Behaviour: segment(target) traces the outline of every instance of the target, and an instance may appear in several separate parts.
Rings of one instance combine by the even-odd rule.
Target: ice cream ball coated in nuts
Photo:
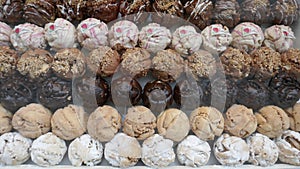
[[[238,137],[245,138],[252,134],[252,133],[256,131],[257,125],[257,120],[254,114],[253,113],[252,109],[248,108],[247,107],[242,105],[234,104],[226,111],[225,120],[225,127],[224,125],[225,131],[226,131],[233,135]]]
[[[260,109],[255,115],[257,119],[257,132],[258,132],[267,136],[270,138],[274,138],[278,137],[286,130],[290,127],[290,123],[288,115],[286,114],[284,110],[276,106],[270,105],[269,105]]]
[[[242,139],[238,137],[234,136],[229,136],[231,135],[224,133],[226,134],[221,135],[215,142],[213,148],[214,154],[216,158],[222,165],[231,166],[240,166],[244,164],[249,158],[249,147],[246,142]]]
[[[142,155],[142,150],[140,145],[136,138],[132,137],[129,136],[123,133],[117,133],[112,140],[105,144],[104,155],[105,158],[112,166],[124,168],[131,167],[137,164]]]
[[[123,132],[128,135],[136,138],[139,140],[143,140],[151,136],[155,133],[156,123],[156,119],[155,115],[151,112],[151,110],[146,107],[142,106],[136,106],[134,107],[130,107],[127,111],[124,122],[123,123]]]
[[[88,119],[87,126],[87,130],[89,135],[93,138],[101,142],[106,142],[111,140],[117,133],[121,127],[121,116],[116,109],[111,106],[105,105],[100,107],[99,107],[91,113]]]
[[[169,139],[173,141],[178,142],[182,141],[188,134],[190,130],[190,127],[189,120],[186,114],[182,111],[178,109],[172,108],[171,108],[161,112],[161,113],[157,118],[157,125],[158,133],[165,138]]]
[[[32,142],[32,140],[28,138],[23,137],[22,135],[16,132],[10,132],[4,134],[0,136],[0,166],[5,165],[20,165],[26,162],[30,157],[30,149]]]
[[[71,140],[82,135],[82,134],[86,132],[87,128],[88,114],[84,111],[83,107],[71,104],[63,108],[61,108],[55,111],[51,119],[52,132],[56,135],[62,139],[67,140]]]
[[[46,133],[47,134],[42,135],[33,141],[30,151],[31,160],[36,164],[43,167],[52,166],[59,164],[63,159],[64,156],[67,151],[67,149],[66,142],[62,139],[61,139],[54,134],[50,132]]]
[[[103,152],[103,148],[102,143],[94,139],[89,135],[88,134],[84,134],[71,142],[68,149],[68,157],[72,165],[78,167],[84,164],[88,166],[94,166],[98,164],[102,161]]]
[[[204,107],[199,107],[192,111],[189,118],[190,122],[191,129],[195,134],[197,136],[202,140],[214,140],[215,136],[220,136],[222,133],[224,129],[224,119],[222,114],[220,111],[213,107],[206,107],[202,106]]]
[[[25,137],[34,139],[50,131],[51,126],[51,122],[52,112],[40,104],[32,103],[22,107],[16,111],[12,119],[12,125],[15,130],[16,130]]]
[[[6,110],[0,103],[0,125],[1,123],[0,130],[0,135],[4,134],[5,133],[10,132],[12,129],[12,125],[11,123],[13,115],[10,111]]]

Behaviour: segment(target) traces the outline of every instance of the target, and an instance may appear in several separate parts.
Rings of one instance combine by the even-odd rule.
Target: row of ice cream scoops
[[[67,150],[66,140],[70,140],[68,155],[71,164],[75,166],[86,165],[92,166],[101,163],[103,152],[105,158],[111,165],[119,167],[128,167],[136,165],[140,158],[145,165],[152,167],[164,167],[169,165],[175,160],[174,143],[178,143],[177,148],[177,157],[180,163],[187,166],[198,167],[207,164],[211,153],[211,148],[207,141],[216,139],[213,148],[215,157],[222,165],[233,166],[241,166],[247,161],[255,165],[268,166],[274,165],[279,157],[280,162],[296,165],[300,165],[299,155],[300,149],[298,145],[300,141],[299,125],[295,128],[298,123],[299,110],[300,104],[298,103],[292,107],[285,110],[271,105],[264,107],[254,114],[252,110],[242,105],[232,105],[223,116],[218,110],[212,107],[199,107],[192,111],[189,118],[184,112],[178,109],[168,109],[156,117],[148,108],[141,106],[130,107],[123,121],[116,108],[106,105],[98,108],[89,116],[80,106],[72,105],[59,109],[53,114],[43,106],[33,103],[21,108],[12,116],[8,111],[1,107],[0,116],[1,123],[0,150],[0,165],[18,165],[27,161],[30,157],[35,164],[42,166],[50,166],[60,164]],[[189,135],[190,128],[195,135]],[[141,147],[138,140],[144,141]],[[118,133],[122,125],[122,133]],[[105,143],[104,151],[101,143]],[[16,131],[12,132],[13,127]]]
[[[33,24],[27,23],[16,25],[13,29],[2,21],[0,24],[2,28],[0,32],[1,36],[0,45],[9,45],[10,43],[20,52],[24,52],[29,49],[42,48],[46,48],[48,43],[52,50],[58,50],[64,48],[74,48],[79,47],[78,41],[81,47],[91,50],[101,46],[109,46],[118,51],[139,46],[139,47],[144,48],[151,53],[155,53],[168,47],[175,49],[180,55],[189,55],[199,50],[202,44],[204,49],[214,54],[219,54],[227,49],[229,45],[238,48],[247,52],[251,52],[257,49],[263,44],[279,52],[283,52],[292,47],[295,39],[294,33],[289,26],[279,25],[274,25],[268,28],[263,32],[260,26],[250,22],[245,22],[241,23],[234,28],[231,33],[227,27],[220,24],[213,24],[205,28],[201,33],[196,31],[194,27],[189,25],[178,27],[172,34],[168,28],[155,23],[151,23],[139,29],[133,22],[126,20],[122,20],[115,23],[109,28],[104,22],[94,18],[89,18],[83,21],[76,27],[65,19],[59,18],[52,23],[46,24],[44,28]]]

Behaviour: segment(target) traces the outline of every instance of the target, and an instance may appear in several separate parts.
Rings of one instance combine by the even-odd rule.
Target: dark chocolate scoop
[[[292,107],[299,99],[300,97],[300,85],[296,78],[293,74],[285,72],[280,72],[272,78],[270,82],[269,87],[271,98],[275,105],[284,108]]]
[[[38,102],[39,102],[46,107],[54,111],[59,108],[62,108],[72,103],[72,85],[70,81],[67,81],[55,76],[54,76],[47,79],[41,83],[38,87],[37,92],[37,96]]]
[[[169,106],[172,104],[172,88],[169,84],[159,80],[154,80],[156,81],[149,82],[145,85],[142,98],[145,106],[149,107],[153,112],[159,113],[163,111]]]
[[[36,83],[31,82],[30,80],[23,76],[18,74],[16,74],[13,76],[2,79],[0,79],[0,101],[3,106],[7,109],[12,112],[14,112],[20,108],[30,103],[34,102],[36,94]]]
[[[0,21],[3,21],[8,23],[15,24],[23,22],[23,16],[24,12],[23,10],[24,4],[23,0],[1,0],[0,3]]]
[[[183,110],[193,110],[199,106],[203,96],[203,92],[201,87],[199,86],[198,86],[197,82],[192,80],[186,79],[185,79],[176,83],[173,94],[174,100]]]
[[[111,89],[111,93],[113,101],[116,106],[123,106],[121,107],[135,105],[140,101],[142,93],[142,88],[138,81],[130,77],[122,77],[112,81]]]
[[[240,104],[245,105],[245,106],[253,109],[254,111],[259,109],[269,104],[270,104],[269,92],[264,83],[260,82],[256,80],[251,80],[245,79],[238,83],[238,85],[237,102]]]
[[[84,77],[73,80],[73,94],[74,100],[75,100],[80,103],[75,103],[81,105],[84,107],[86,111],[92,111],[99,106],[101,106],[105,104],[108,99],[109,95],[109,86],[106,80],[102,78],[99,76],[93,77],[95,76],[92,76],[88,77]]]

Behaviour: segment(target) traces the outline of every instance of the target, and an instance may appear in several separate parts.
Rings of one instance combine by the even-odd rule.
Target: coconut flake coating
[[[109,32],[109,41],[110,45],[113,49],[120,50],[124,49],[133,48],[137,45],[139,32],[138,28],[133,22],[125,20],[124,20],[116,22],[110,29]]]
[[[106,160],[113,166],[124,168],[130,167],[136,165],[142,155],[142,150],[140,145],[138,141],[134,138],[127,135],[123,133],[118,133],[111,141],[105,144],[104,155]]]
[[[161,136],[157,134],[155,134],[144,141],[142,145],[142,162],[146,165],[150,167],[158,168],[161,167],[165,167],[175,161],[175,154],[173,148],[173,141],[169,140],[170,139],[165,139]]]
[[[12,32],[12,28],[4,22],[0,22],[0,46],[10,46],[11,42],[10,41],[10,36]]]
[[[177,28],[173,34],[172,39],[171,48],[177,51],[179,54],[184,55],[189,55],[199,50],[202,44],[202,38],[201,34],[196,32],[196,29],[192,26],[182,26],[178,28]]]
[[[33,141],[32,146],[30,149],[31,160],[36,164],[43,167],[52,166],[59,164],[62,160],[64,156],[67,151],[67,147],[65,141],[61,139],[52,133],[50,132],[49,132],[43,135],[42,135],[35,140]]]
[[[264,45],[273,49],[281,53],[284,52],[293,47],[293,43],[296,38],[293,31],[292,30],[289,26],[281,25],[274,25],[272,26],[267,28],[264,32],[265,39],[264,41]]]
[[[288,131],[284,131],[282,135],[280,137],[276,138],[275,142],[279,149],[279,160],[284,163],[300,166],[300,136],[299,132],[292,131],[290,130],[286,130]]]
[[[253,23],[249,22],[245,22],[241,23],[234,28],[231,34],[233,39],[231,44],[232,46],[241,50],[243,50],[249,53],[259,48],[262,44],[264,40],[264,35],[262,29],[257,25]]]
[[[249,158],[249,148],[247,144],[244,140],[240,138],[235,136],[231,136],[228,134],[223,134],[218,138],[214,144],[213,151],[214,149],[214,154],[216,158],[222,165],[231,166],[242,166]]]
[[[77,37],[76,36],[76,29],[74,25],[68,21],[64,19],[60,18],[57,18],[53,23],[49,23],[45,25],[45,37],[51,49],[56,51],[60,49],[67,48],[74,48],[77,46],[76,41]]]
[[[171,43],[171,40],[172,36],[170,30],[169,30],[165,27],[158,25],[160,24],[155,23],[151,23],[146,26],[142,28],[139,34],[139,46],[147,50],[148,51],[153,53],[157,53],[158,51],[163,50]]]
[[[84,134],[71,142],[68,149],[68,157],[72,165],[78,167],[84,164],[88,166],[94,166],[100,163],[102,159],[103,153],[103,148],[102,143],[94,139],[89,135],[88,134]]]
[[[211,151],[210,145],[206,142],[193,135],[189,135],[180,143],[178,144],[177,149],[177,157],[180,163],[186,166],[195,167],[200,167],[206,165],[208,162],[210,157]]]
[[[82,21],[77,27],[77,35],[78,41],[82,47],[90,50],[95,49],[100,46],[107,46],[108,44],[108,28],[106,24],[97,19],[93,18],[89,18],[87,19]]]
[[[30,157],[29,150],[31,146],[32,142],[31,139],[26,138],[22,136],[22,135],[16,132],[10,132],[4,134],[0,136],[0,166],[3,165],[20,165],[26,162]]]
[[[203,45],[204,49],[213,54],[218,54],[226,50],[229,45],[231,44],[232,40],[232,36],[230,33],[228,28],[227,27],[220,24],[212,24],[214,25],[207,26],[201,33],[203,41]]]
[[[14,115],[12,119],[12,122],[13,128],[19,132],[25,137],[34,139],[46,133],[50,130],[51,126],[51,125],[50,121],[53,113],[42,105],[41,104],[31,103],[17,110]]]
[[[279,151],[279,150],[276,144],[270,139],[266,136],[258,133],[255,133],[246,139],[246,141],[250,149],[250,157],[248,161],[252,164],[257,165],[264,166],[262,167],[270,166],[274,165],[278,159]]]
[[[39,48],[43,49],[47,47],[46,46],[45,32],[43,28],[33,24],[27,23],[23,23],[25,24],[22,24],[15,26],[10,36],[10,38],[11,42],[15,49],[22,53],[28,50],[29,49],[34,49]]]

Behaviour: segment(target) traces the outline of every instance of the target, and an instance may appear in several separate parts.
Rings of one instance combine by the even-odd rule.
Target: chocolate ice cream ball
[[[201,87],[199,86],[198,86],[197,82],[192,79],[187,79],[189,78],[178,81],[176,84],[173,91],[173,97],[175,102],[179,105],[181,110],[193,110],[199,106],[200,106],[202,99],[201,99],[203,96],[203,91]]]
[[[89,18],[80,22],[80,23],[77,27],[77,37],[78,41],[82,47],[86,49],[91,50],[98,48],[100,46],[104,46],[108,45],[108,29],[107,25],[103,22],[97,19],[93,18]]]
[[[11,122],[12,120],[12,116],[13,116],[11,112],[7,110],[0,104],[0,124],[1,122],[0,131],[0,135],[1,135],[5,133],[10,132],[12,130],[12,126]]]
[[[184,6],[185,13],[186,15],[186,19],[197,26],[202,30],[203,29],[207,26],[211,24],[213,15],[213,5],[212,1],[208,0],[191,0],[193,1],[188,1]]]
[[[145,22],[148,16],[150,16],[145,12],[150,12],[152,8],[151,4],[151,0],[121,0],[120,3],[120,11],[121,15],[127,19],[132,20],[135,22],[141,22],[141,23]]]
[[[297,79],[300,83],[300,57],[299,59],[300,53],[300,49],[292,48],[286,51],[287,52],[282,53],[281,58],[282,66],[284,69],[293,73],[296,74]]]
[[[54,21],[56,14],[56,1],[50,0],[27,0],[25,1],[24,10],[24,17],[26,21],[37,25],[40,26],[44,26],[46,23]]]
[[[34,101],[36,97],[36,90],[37,84],[30,79],[26,77],[19,74],[14,74],[13,76],[4,78],[5,79],[1,79],[0,84],[0,101],[3,107],[4,107],[9,110],[9,111],[14,112],[21,107],[22,107],[30,103],[34,102]]]
[[[11,24],[15,24],[23,22],[24,6],[24,0],[1,0],[0,3],[0,20]]]
[[[132,22],[127,20],[122,20],[113,24],[109,31],[109,43],[112,48],[117,50],[120,51],[125,50],[130,48],[134,48],[137,44],[138,42],[139,30],[135,23]]]
[[[292,30],[289,26],[281,25],[274,25],[272,26],[267,28],[264,32],[265,39],[264,41],[264,45],[269,47],[281,53],[284,52],[293,47],[293,41],[296,39],[293,31]]]
[[[181,0],[154,0],[152,5],[154,13],[151,16],[153,22],[166,26],[169,26],[175,24],[176,24],[176,18],[175,20],[174,16],[180,17],[183,17],[183,7],[180,1]]]
[[[53,64],[52,65],[52,69],[54,72],[56,74],[61,77],[66,79],[70,79],[83,76],[86,70],[86,58],[82,52],[79,49],[75,48],[71,48],[67,49],[62,49],[57,52],[54,56]]]
[[[155,133],[156,123],[156,119],[155,115],[151,112],[151,110],[146,107],[142,106],[136,106],[128,109],[125,119],[123,123],[123,132],[129,136],[137,138],[139,140],[143,140],[151,136]]]
[[[286,109],[285,110],[285,111],[289,117],[290,124],[290,128],[294,131],[299,132],[300,130],[300,103],[296,103],[296,104]]]
[[[73,80],[72,85],[73,86],[72,91],[73,101],[78,101],[77,105],[82,105],[87,112],[93,111],[96,108],[105,104],[108,99],[109,95],[109,86],[106,80],[102,78],[99,76],[92,76],[85,75],[85,76],[81,78],[77,78]]]
[[[99,107],[93,111],[90,115],[88,119],[87,126],[88,133],[95,139],[102,142],[107,142],[111,140],[118,132],[121,127],[121,121],[122,117],[121,116],[116,109],[110,106],[106,105]]]
[[[201,32],[203,43],[203,48],[209,52],[213,54],[218,54],[226,50],[229,45],[231,44],[232,40],[232,36],[230,33],[228,28],[227,27],[220,24],[213,24],[209,26],[208,26]]]
[[[47,45],[46,46],[45,32],[43,28],[33,24],[27,23],[23,23],[25,24],[22,24],[15,26],[10,36],[10,39],[13,46],[16,50],[22,53],[25,52],[30,49],[34,49],[38,48],[45,49]]]
[[[272,49],[268,47],[260,47],[262,48],[258,49],[251,54],[251,56],[253,59],[253,65],[252,65],[257,74],[262,74],[263,79],[264,78],[268,78],[273,76],[278,72],[281,67],[281,54]]]
[[[242,105],[234,104],[226,111],[225,124],[224,126],[225,130],[226,131],[233,135],[238,137],[245,138],[251,135],[256,130],[257,126],[257,120],[253,113],[253,110],[248,108],[247,107]]]
[[[241,79],[248,76],[252,67],[252,63],[253,61],[251,56],[245,52],[235,48],[230,47],[220,55],[220,59],[222,63],[225,74],[234,78]]]
[[[222,113],[215,108],[213,107],[206,107],[202,106],[204,107],[199,107],[195,109],[191,112],[190,117],[189,117],[191,129],[195,134],[198,137],[203,140],[214,140],[215,136],[220,136],[222,133],[224,129],[224,119]]]
[[[103,77],[112,76],[115,72],[119,65],[121,61],[121,58],[119,54],[116,50],[111,49],[110,47],[104,46],[99,46],[99,47],[95,49],[90,52],[86,59],[88,68],[98,75],[102,76]]]
[[[200,48],[202,44],[202,37],[200,33],[197,33],[196,29],[192,26],[181,26],[176,29],[172,36],[172,39],[171,48],[175,50],[180,54],[184,56],[192,54],[200,49]]]
[[[167,28],[156,23],[151,23],[146,26],[142,28],[139,34],[139,45],[140,47],[145,49],[150,52],[155,53],[165,49],[171,42],[171,38],[172,38],[170,30],[167,29]]]
[[[121,66],[120,68],[123,74],[128,75],[134,77],[142,77],[146,76],[151,66],[151,61],[150,54],[147,50],[140,48],[134,48],[132,49],[127,49],[124,54],[123,52],[122,59],[122,61],[120,65]]]
[[[82,134],[86,132],[87,128],[88,114],[84,111],[83,107],[70,104],[66,107],[56,110],[53,115],[51,119],[51,124],[52,132],[56,135],[62,139],[67,140],[71,140],[82,135]]]
[[[286,114],[284,110],[276,106],[270,105],[269,105],[262,108],[255,114],[257,121],[257,132],[258,132],[267,136],[270,138],[275,138],[280,136],[281,134],[282,136],[283,131],[287,130],[290,126],[289,118],[287,114]]]
[[[58,77],[54,76],[48,78],[44,81],[38,84],[37,93],[37,101],[52,111],[55,111],[56,109],[64,107],[71,103],[72,103],[72,85],[70,81],[67,81]]]
[[[184,61],[180,54],[175,51],[171,49],[166,49],[168,50],[163,50],[158,52],[152,59],[152,72],[154,77],[158,79],[166,82],[170,82],[175,80],[179,78],[183,71],[184,67]]]
[[[123,106],[128,106],[135,105],[140,101],[142,94],[142,88],[138,81],[135,79],[128,76],[124,76],[116,79],[113,79],[111,83],[111,93],[114,105],[118,106],[116,107]]]
[[[51,125],[50,121],[52,116],[52,112],[43,106],[39,104],[33,103],[30,104],[25,106],[17,110],[12,119],[12,124],[13,128],[19,132],[19,133],[25,137],[29,138],[34,139],[46,133],[50,130],[51,126]]]
[[[206,77],[202,78],[199,78],[197,82],[198,86],[202,89],[202,93],[204,94],[200,95],[200,106],[211,106],[211,87],[212,89],[211,83],[211,79]]]
[[[235,27],[239,22],[240,20],[240,14],[241,16],[240,9],[241,11],[239,3],[235,0],[217,0],[214,5],[214,14],[213,18],[215,22],[231,28]]]
[[[273,22],[273,24],[279,24],[290,25],[293,23],[298,20],[299,14],[299,1],[293,0],[276,0],[271,6],[271,15]]]
[[[170,108],[160,113],[158,117],[157,118],[157,125],[158,133],[165,138],[169,139],[173,141],[178,142],[182,141],[188,134],[190,130],[189,118],[188,117],[184,112],[178,109],[174,108]]]
[[[262,29],[257,25],[251,22],[244,22],[242,23],[241,23],[234,28],[231,34],[233,39],[231,44],[232,46],[241,50],[245,50],[246,52],[250,53],[255,50],[261,47],[262,44],[264,40],[264,35]]]
[[[152,111],[152,112],[159,113],[163,111],[172,104],[173,99],[172,98],[172,87],[167,83],[159,80],[155,80],[147,83],[144,88],[142,98],[145,106],[149,107]]]
[[[216,61],[213,55],[207,51],[203,50],[198,50],[198,51],[188,57],[188,64],[189,68],[193,74],[195,78],[199,80],[200,77],[208,77],[213,76],[216,72]]]
[[[22,75],[27,76],[33,79],[40,80],[49,77],[49,76],[51,73],[51,68],[53,60],[53,56],[47,51],[42,49],[36,49],[32,50],[29,50],[22,55],[19,59],[17,65],[17,69]]]
[[[47,23],[44,28],[45,32],[45,37],[48,43],[52,50],[56,51],[60,49],[69,48],[73,48],[77,47],[77,42],[76,44],[77,36],[76,29],[74,25],[68,21],[62,18],[58,18],[53,22]]]
[[[252,108],[254,111],[259,109],[269,104],[270,102],[269,92],[265,85],[265,84],[256,80],[246,79],[244,79],[237,84],[238,88],[237,96],[236,101],[237,99],[237,103],[244,105],[247,107]]]
[[[0,22],[0,46],[11,46],[10,38],[11,32],[12,34],[12,29],[9,25],[4,22]]]
[[[8,77],[12,76],[15,72],[17,67],[17,62],[19,58],[19,57],[16,51],[11,49],[7,46],[0,46],[0,78]]]
[[[270,19],[270,4],[269,0],[243,0],[241,4],[241,20],[244,21],[252,22],[260,25],[260,24],[268,22]]]
[[[96,18],[107,23],[116,19],[117,19],[119,11],[120,4],[118,0],[104,0],[106,1],[100,0],[89,0],[86,2],[87,10],[87,14],[92,18]]]
[[[80,21],[86,18],[87,13],[88,14],[86,10],[87,0],[68,0],[70,1],[62,0],[56,0],[56,5],[57,17],[66,19],[72,22]]]
[[[300,84],[297,80],[295,75],[294,77],[294,74],[286,72],[280,72],[273,77],[272,77],[269,83],[270,96],[274,104],[274,105],[278,106],[282,108],[287,108],[292,106],[299,100],[300,96]]]

